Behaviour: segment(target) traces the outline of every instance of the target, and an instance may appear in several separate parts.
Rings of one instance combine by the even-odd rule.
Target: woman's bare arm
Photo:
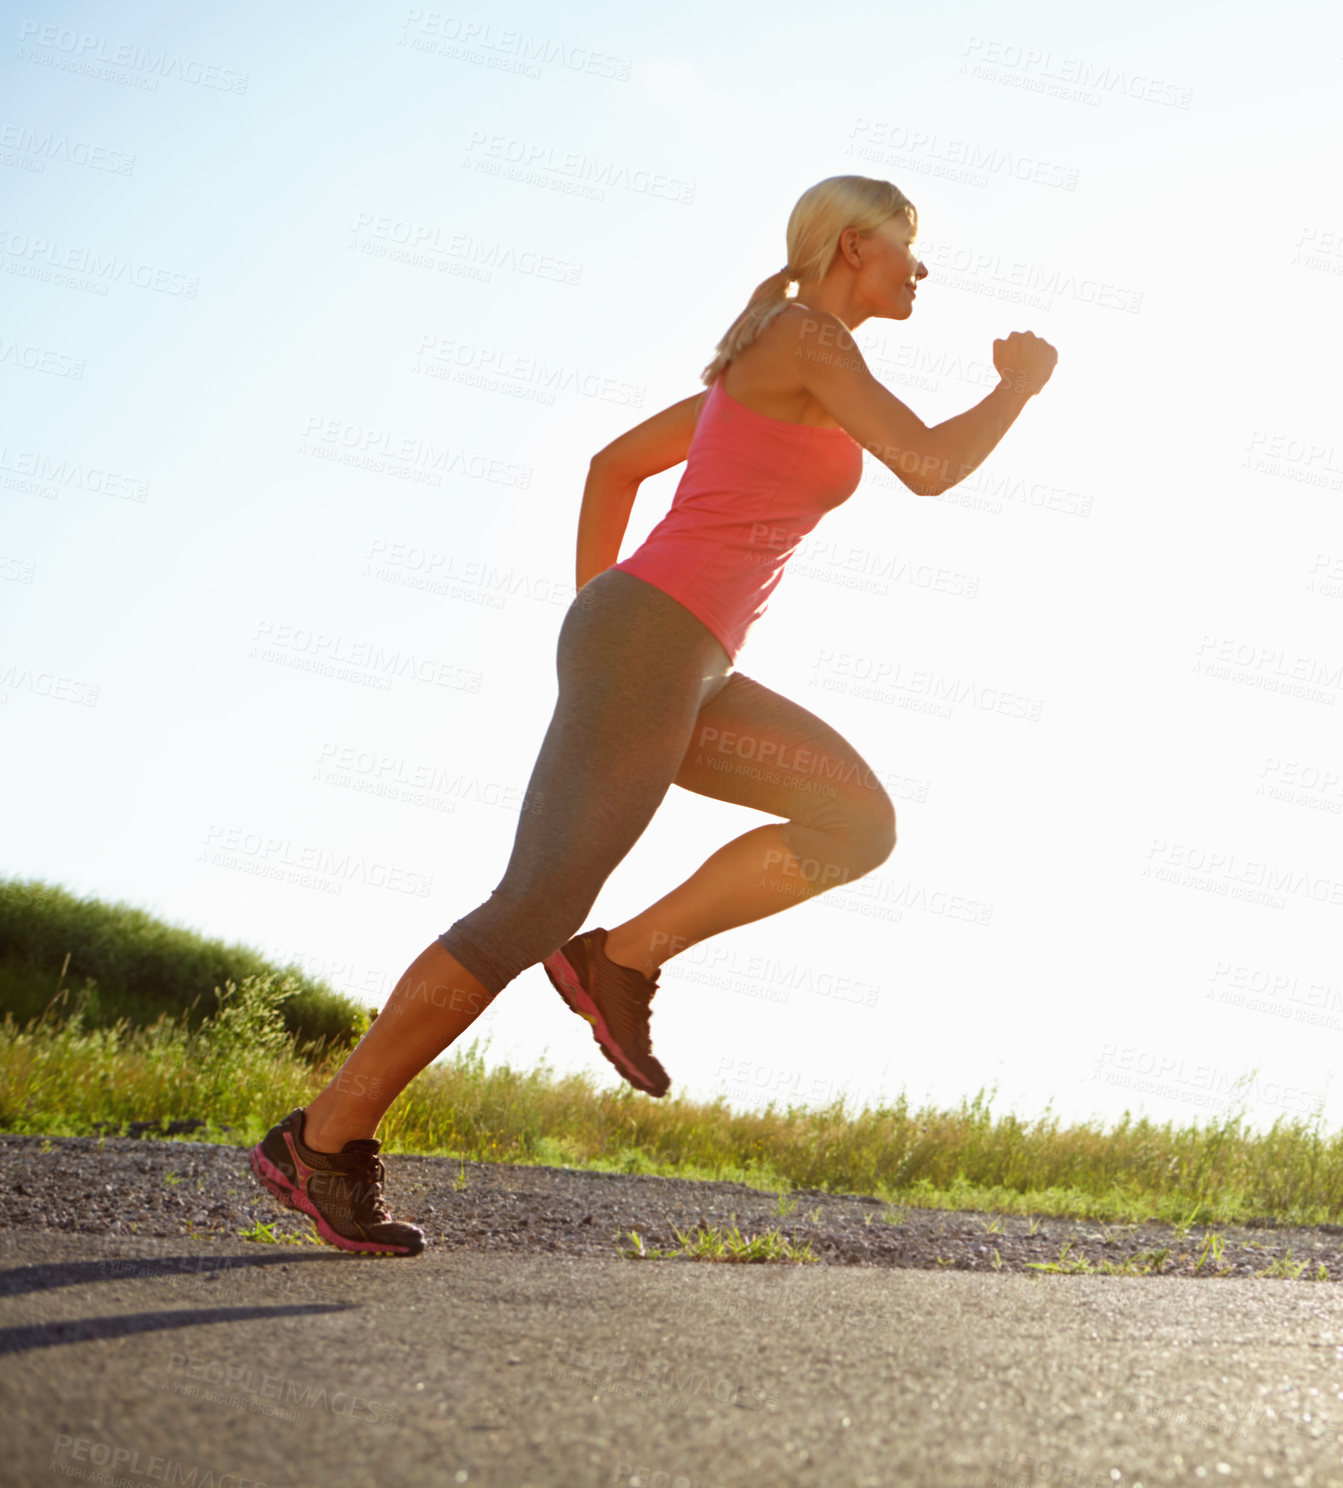
[[[613,471],[594,457],[590,464],[582,500],[578,526],[576,564],[576,587],[581,590],[589,580],[618,561],[620,549],[640,482]]]
[[[1029,333],[1015,333],[994,343],[994,361],[1003,379],[979,404],[930,428],[871,374],[854,339],[838,317],[822,312],[795,317],[795,365],[803,385],[860,445],[878,457],[911,490],[920,495],[937,495],[970,475],[993,450],[1029,400],[1046,382],[1058,357],[1052,346]]]
[[[699,411],[708,390],[703,390],[660,411],[613,440],[593,457],[593,464],[600,462],[607,469],[640,481],[685,461],[691,445]]]
[[[578,527],[576,581],[578,588],[616,561],[639,486],[643,480],[686,460],[705,393],[700,392],[664,409],[618,437],[592,457],[583,495]]]

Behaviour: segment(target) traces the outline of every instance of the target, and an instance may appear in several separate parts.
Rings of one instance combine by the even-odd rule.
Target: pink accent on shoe
[[[250,1166],[258,1179],[283,1205],[307,1214],[324,1240],[341,1249],[362,1253],[402,1255],[405,1248],[369,1241],[361,1244],[334,1231],[318,1211],[303,1189],[294,1187],[285,1176],[261,1151],[259,1145],[249,1155]],[[298,1160],[290,1133],[285,1132],[285,1141],[297,1163],[296,1175],[310,1175],[317,1171]]]
[[[643,1076],[629,1061],[614,1039],[598,1008],[582,986],[577,971],[563,954],[558,951],[545,959],[545,965],[557,973],[564,996],[572,1009],[591,1023],[602,1047],[636,1087],[646,1093],[652,1093]]]
[[[298,1181],[296,1185],[300,1191],[306,1191],[307,1181],[317,1170],[304,1162],[298,1151],[297,1144],[291,1131],[285,1129],[283,1137],[291,1158],[295,1165],[295,1172]]]

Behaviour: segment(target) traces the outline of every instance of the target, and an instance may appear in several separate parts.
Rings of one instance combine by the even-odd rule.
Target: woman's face
[[[914,248],[915,230],[907,214],[900,211],[856,244],[862,259],[860,272],[865,296],[872,304],[871,314],[884,318],[904,320],[912,314],[916,292],[915,283],[928,275]]]

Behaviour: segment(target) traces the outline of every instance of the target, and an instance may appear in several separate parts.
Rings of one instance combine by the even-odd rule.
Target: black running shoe
[[[303,1144],[304,1111],[300,1107],[276,1124],[250,1153],[250,1165],[259,1182],[284,1205],[310,1216],[321,1239],[347,1251],[381,1255],[418,1255],[425,1247],[425,1234],[415,1225],[390,1219],[382,1195],[384,1172],[378,1139],[352,1139],[339,1154],[320,1153]]]
[[[605,1056],[632,1086],[653,1096],[662,1097],[670,1087],[670,1078],[651,1050],[650,1028],[651,1002],[657,988],[659,972],[650,979],[635,969],[612,962],[604,953],[607,930],[599,927],[578,935],[542,961],[545,972],[568,1006],[592,1026],[594,1038]]]

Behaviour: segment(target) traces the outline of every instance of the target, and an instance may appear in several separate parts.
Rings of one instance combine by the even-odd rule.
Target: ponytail
[[[715,357],[702,371],[701,380],[710,387],[727,365],[749,347],[770,320],[795,297],[788,294],[789,287],[797,282],[797,276],[790,266],[785,267],[761,282],[753,293],[747,305],[718,344]]]
[[[918,217],[911,203],[898,188],[888,181],[858,176],[837,176],[821,181],[802,194],[790,214],[786,237],[789,263],[757,285],[746,306],[718,344],[714,359],[701,371],[701,380],[710,387],[729,363],[747,349],[773,317],[797,296],[788,289],[802,281],[821,282],[835,259],[841,233],[852,226],[865,236],[897,213],[905,211],[916,229]]]

